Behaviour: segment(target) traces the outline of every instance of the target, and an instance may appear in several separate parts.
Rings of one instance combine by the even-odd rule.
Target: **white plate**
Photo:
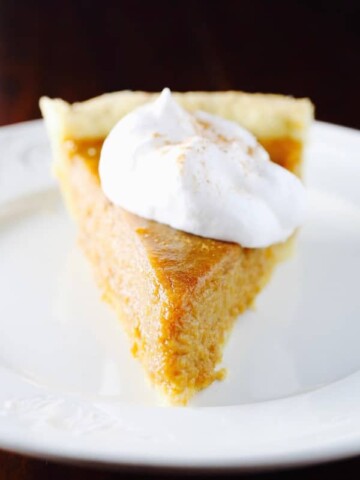
[[[301,233],[296,256],[279,267],[271,282],[258,299],[256,310],[248,312],[239,319],[226,349],[223,364],[230,370],[227,379],[212,386],[197,396],[188,408],[166,408],[159,406],[157,397],[145,382],[141,368],[129,353],[129,346],[113,313],[100,300],[88,266],[74,243],[74,230],[63,208],[54,182],[49,175],[50,155],[42,122],[38,121],[0,129],[0,447],[35,455],[66,460],[101,462],[116,465],[257,469],[262,467],[306,464],[360,453],[360,296],[359,283],[360,259],[360,132],[317,122],[312,130],[306,173],[310,207],[309,218]]]

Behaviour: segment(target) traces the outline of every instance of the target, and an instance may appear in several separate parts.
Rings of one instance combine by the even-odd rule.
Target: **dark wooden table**
[[[42,460],[29,459],[23,456],[0,452],[0,480],[101,480],[113,480],[117,479],[128,480],[162,480],[168,479],[175,480],[187,478],[193,478],[198,480],[213,479],[233,479],[241,477],[246,480],[358,480],[360,476],[360,459],[354,459],[307,468],[242,475],[236,472],[221,473],[217,472],[208,472],[180,471],[174,472],[155,470],[136,471],[132,470],[121,470],[113,471],[100,468],[89,468],[55,463]]]
[[[359,0],[338,2],[312,1],[210,1],[89,1],[60,0],[56,1],[0,0],[0,125],[37,118],[39,114],[37,103],[40,95],[59,96],[71,101],[80,100],[108,91],[126,88],[154,90],[167,86],[175,90],[206,89],[241,89],[249,91],[269,91],[309,97],[316,103],[318,119],[360,128],[360,74],[360,4]],[[22,456],[0,452],[0,480],[65,479],[159,478],[160,472],[133,473],[129,472],[113,473],[28,459]],[[280,473],[261,474],[263,478],[355,479],[360,477],[360,458],[338,463]]]

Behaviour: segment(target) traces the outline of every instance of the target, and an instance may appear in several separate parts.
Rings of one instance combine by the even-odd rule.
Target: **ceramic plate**
[[[359,288],[360,254],[360,132],[318,122],[312,128],[305,173],[309,199],[309,216],[300,236],[296,255],[278,268],[270,283],[259,297],[255,308],[240,317],[225,351],[223,364],[228,370],[228,377],[198,395],[188,408],[163,407],[144,379],[141,367],[129,354],[129,345],[112,311],[101,301],[88,266],[76,245],[74,228],[64,210],[56,185],[49,172],[50,152],[42,121],[0,128],[0,447],[33,455],[70,461],[99,462],[107,464],[170,467],[259,469],[264,467],[306,464],[360,453],[360,292]]]

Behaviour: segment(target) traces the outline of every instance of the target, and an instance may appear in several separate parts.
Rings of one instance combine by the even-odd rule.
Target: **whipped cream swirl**
[[[199,236],[238,243],[244,247],[255,248],[266,247],[286,240],[303,221],[305,210],[305,191],[299,179],[287,170],[270,161],[269,156],[252,134],[235,123],[201,111],[190,113],[183,109],[172,97],[169,89],[165,89],[156,100],[134,110],[119,121],[110,132],[103,145],[99,169],[103,192],[112,203],[138,215]]]

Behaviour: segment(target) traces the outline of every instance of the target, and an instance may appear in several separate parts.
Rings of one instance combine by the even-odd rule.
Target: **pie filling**
[[[99,156],[104,139],[94,139],[75,141],[69,139],[63,144],[61,159],[57,164],[57,173],[69,208],[78,223],[80,245],[94,267],[96,279],[102,291],[104,299],[114,307],[132,343],[132,352],[143,364],[150,380],[162,391],[171,404],[185,404],[194,393],[224,376],[224,370],[217,370],[217,366],[221,360],[224,343],[238,315],[248,308],[269,278],[274,267],[288,251],[291,239],[284,243],[261,249],[246,249],[236,244],[204,238],[173,229],[165,225],[139,217],[111,204],[101,190],[98,172]],[[292,139],[282,138],[262,140],[273,161],[298,174],[301,160],[302,144]]]
[[[278,164],[301,177],[301,161],[303,146],[302,142],[291,138],[268,138],[266,139],[259,139],[260,144],[267,150],[270,155],[272,161]],[[69,156],[79,156],[87,162],[89,168],[98,176],[98,167],[100,154],[104,139],[100,138],[98,139],[88,139],[76,140],[68,139],[64,144],[66,150]]]

